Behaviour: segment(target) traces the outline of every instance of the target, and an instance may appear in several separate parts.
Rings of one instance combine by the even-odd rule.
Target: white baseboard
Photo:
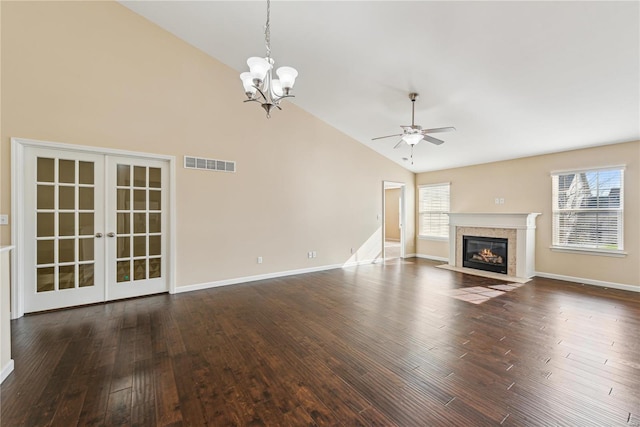
[[[568,276],[549,273],[541,272],[536,272],[535,275],[539,277],[547,278],[566,281],[589,285],[597,286],[606,288],[610,288],[628,291],[636,292],[640,292],[640,286],[610,282],[595,280],[591,279]]]
[[[329,270],[343,267],[342,263],[341,264],[330,265],[285,271],[235,278],[198,284],[183,286],[177,286],[175,289],[175,293],[180,293],[201,290],[210,288],[250,282],[293,275],[315,272]]]
[[[435,256],[420,254],[415,254],[415,257],[418,258],[427,259],[437,261],[447,262],[450,260],[446,257],[443,257]]]
[[[0,373],[0,383],[4,382],[5,379],[13,372],[14,368],[14,360],[10,359],[8,363],[3,367],[1,372]]]
[[[218,287],[250,282],[269,279],[301,274],[316,272],[349,267],[370,264],[374,264],[382,261],[377,259],[367,259],[369,260],[364,260],[349,262],[342,264],[336,264],[300,269],[291,270],[250,276],[241,277],[185,286],[177,286],[175,289],[175,293],[182,293]]]

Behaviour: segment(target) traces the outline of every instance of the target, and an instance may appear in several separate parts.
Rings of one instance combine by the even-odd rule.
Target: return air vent
[[[212,159],[200,158],[189,156],[184,156],[184,167],[188,169],[197,169],[214,171],[233,172],[235,173],[236,169],[236,161],[229,161]]]

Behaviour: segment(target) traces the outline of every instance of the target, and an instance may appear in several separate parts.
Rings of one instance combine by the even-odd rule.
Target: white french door
[[[107,183],[108,181],[106,226],[107,234],[107,296],[110,300],[164,292],[168,290],[166,277],[167,251],[166,239],[162,232],[166,229],[167,198],[165,189],[168,178],[168,169],[163,161],[109,156],[107,160]]]
[[[24,312],[34,312],[168,291],[167,268],[167,202],[168,165],[165,161],[64,150],[55,150],[37,147],[24,147],[24,209],[24,269],[23,274]]]

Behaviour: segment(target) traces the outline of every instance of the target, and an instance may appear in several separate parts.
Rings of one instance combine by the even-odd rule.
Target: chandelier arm
[[[263,91],[257,86],[254,86],[264,101],[267,101],[267,98]],[[259,102],[257,99],[255,100]]]

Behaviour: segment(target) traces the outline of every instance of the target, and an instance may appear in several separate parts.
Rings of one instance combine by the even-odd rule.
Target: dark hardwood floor
[[[88,425],[191,426],[278,426],[282,425],[379,426],[640,426],[640,294],[605,289],[540,278],[479,304],[454,299],[452,289],[499,285],[505,283],[435,268],[436,263],[423,260],[406,260],[393,263],[347,268],[175,295],[163,295],[29,316],[12,322],[14,373],[1,385],[1,426]]]

